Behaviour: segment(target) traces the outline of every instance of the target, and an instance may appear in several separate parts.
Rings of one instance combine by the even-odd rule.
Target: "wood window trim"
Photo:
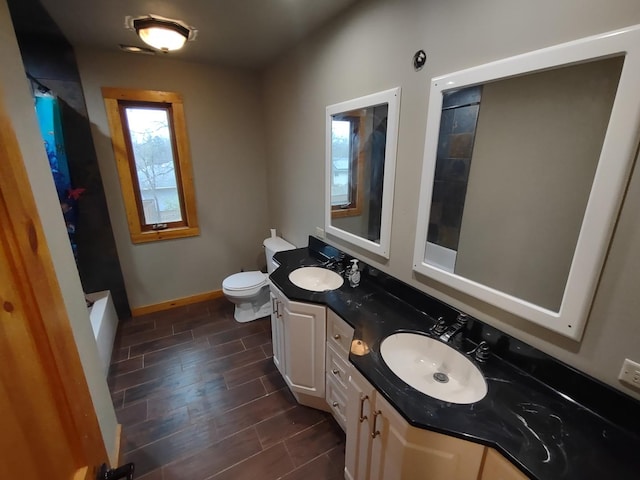
[[[355,167],[357,180],[354,185],[349,185],[353,193],[354,202],[349,207],[345,208],[338,206],[331,206],[331,218],[343,218],[361,215],[364,201],[363,185],[364,179],[365,148],[363,148],[366,140],[365,129],[363,123],[363,115],[361,111],[359,114],[351,114],[355,112],[350,112],[348,117],[352,119],[358,119],[358,155],[350,159],[350,169]]]
[[[103,87],[102,92],[106,110],[118,174],[120,181],[130,235],[132,243],[143,243],[169,239],[197,236],[200,232],[197,219],[195,193],[193,185],[193,177],[182,95],[173,92]],[[182,194],[182,214],[185,220],[185,226],[171,227],[161,230],[149,230],[144,228],[141,221],[142,215],[141,206],[138,202],[136,192],[137,182],[134,178],[128,152],[128,142],[125,136],[120,110],[120,101],[133,102],[143,102],[170,105],[172,114],[170,119],[173,129],[178,188]]]
[[[127,126],[127,130],[129,130],[126,114],[127,108],[149,108],[165,111],[169,123],[170,131],[174,132],[175,128],[173,118],[173,105],[169,103],[165,103],[134,101],[119,102],[119,109],[121,124]],[[154,231],[152,225],[145,224],[143,210],[143,198],[139,195],[135,195],[136,204],[138,211],[138,215],[141,231],[145,233]],[[140,183],[137,175],[135,162],[129,161],[129,166],[130,174],[134,190],[140,191]],[[133,159],[133,147],[129,136],[125,135],[124,138],[128,159]],[[185,211],[182,183],[177,181],[177,187],[181,212]],[[187,224],[186,219],[175,222],[165,222],[169,229],[184,228]],[[181,171],[179,162],[175,162],[174,168],[176,179],[181,179]],[[171,139],[171,147],[173,152],[178,152],[174,134]]]

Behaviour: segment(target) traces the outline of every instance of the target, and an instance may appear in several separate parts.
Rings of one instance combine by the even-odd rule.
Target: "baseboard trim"
[[[173,300],[168,301],[156,304],[148,305],[140,307],[134,307],[131,309],[132,315],[135,317],[151,313],[167,310],[172,308],[191,304],[216,299],[221,297],[224,295],[221,289],[216,291],[208,292]]]

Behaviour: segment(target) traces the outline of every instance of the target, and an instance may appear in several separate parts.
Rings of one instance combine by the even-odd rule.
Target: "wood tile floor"
[[[329,414],[298,405],[273,364],[269,317],[240,325],[233,318],[233,305],[223,298],[122,321],[117,334],[108,382],[119,423],[123,425],[121,463],[135,462],[137,480],[203,480],[242,479],[330,480],[343,478],[345,435]]]

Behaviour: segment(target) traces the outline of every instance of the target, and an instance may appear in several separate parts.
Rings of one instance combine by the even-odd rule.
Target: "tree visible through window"
[[[103,95],[109,118],[112,137],[133,243],[176,237],[198,235],[198,231],[185,125],[181,97],[175,93],[103,88]]]
[[[171,141],[171,134],[169,126],[169,117],[166,109],[130,106],[126,106],[124,110],[126,114],[129,135],[135,163],[135,170],[140,192],[145,224],[150,225],[169,222],[180,222],[182,218],[173,149]]]

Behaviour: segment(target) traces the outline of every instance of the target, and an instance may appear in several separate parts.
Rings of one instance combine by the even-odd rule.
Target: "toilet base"
[[[272,311],[271,301],[270,300],[261,305],[255,306],[251,302],[241,303],[236,303],[235,306],[234,317],[237,322],[244,323],[259,319],[271,315]]]

